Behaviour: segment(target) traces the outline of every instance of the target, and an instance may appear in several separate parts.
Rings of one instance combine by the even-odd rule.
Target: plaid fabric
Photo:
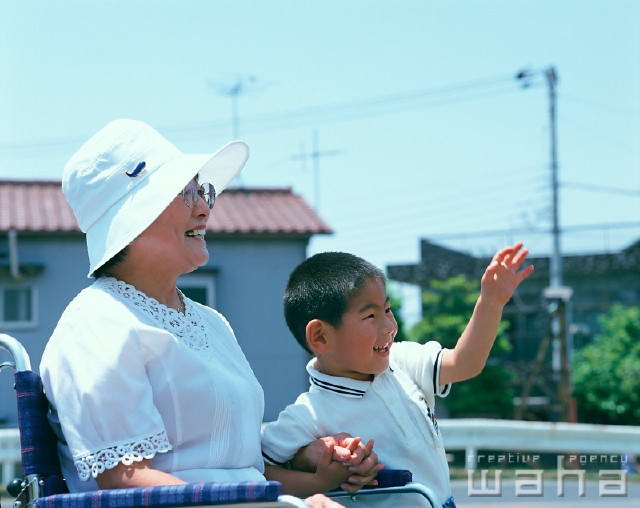
[[[57,438],[47,420],[48,402],[44,394],[41,380],[38,374],[32,371],[20,371],[15,373],[15,382],[18,410],[18,422],[21,445],[22,471],[23,475],[37,474],[44,478],[52,477],[48,482],[49,486],[49,493],[66,492],[66,486],[63,481],[57,449]]]
[[[410,470],[405,470],[383,469],[377,474],[376,479],[378,482],[378,486],[367,486],[363,488],[379,488],[403,486],[412,481],[412,474]]]
[[[65,494],[39,498],[36,502],[36,508],[130,508],[134,507],[159,508],[168,508],[180,506],[213,505],[221,505],[245,502],[257,502],[276,501],[281,492],[281,486],[279,482],[264,481],[260,482],[210,482],[193,484],[97,491],[77,494]]]
[[[49,477],[41,478],[40,486],[41,484],[40,493],[41,496],[51,496],[51,495],[68,493],[67,484],[62,476],[51,476]]]
[[[451,497],[447,499],[447,501],[443,504],[443,508],[456,508],[456,505],[453,497]]]

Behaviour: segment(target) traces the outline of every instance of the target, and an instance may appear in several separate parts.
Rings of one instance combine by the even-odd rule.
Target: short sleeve
[[[279,415],[277,420],[266,425],[261,434],[261,445],[263,459],[269,464],[282,466],[296,454],[299,449],[321,437],[315,428],[306,400],[307,394],[302,394],[295,403],[286,407]]]
[[[40,368],[46,395],[56,411],[60,426],[81,479],[86,480],[114,467],[120,462],[127,464],[149,458],[171,449],[162,420],[153,400],[153,395],[146,369],[152,356],[140,339],[135,317],[126,307],[103,292],[89,289],[80,294],[66,310],[46,347]]]
[[[442,385],[439,381],[440,367],[442,358],[442,354],[445,350],[437,341],[430,341],[424,344],[412,342],[405,342],[395,343],[391,350],[391,358],[409,377],[415,383],[426,393],[431,393],[445,398],[450,392],[451,384]]]

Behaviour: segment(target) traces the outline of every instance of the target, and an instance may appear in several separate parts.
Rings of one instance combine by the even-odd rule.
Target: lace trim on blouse
[[[166,453],[172,449],[167,437],[166,432],[163,431],[158,434],[129,443],[119,445],[104,449],[94,453],[86,455],[75,460],[74,463],[81,481],[88,481],[91,477],[95,478],[106,470],[113,468],[121,462],[128,466],[135,462],[140,462],[144,459],[152,459],[158,453]]]
[[[214,351],[212,342],[207,333],[201,317],[195,308],[190,303],[185,297],[185,315],[162,304],[141,292],[131,285],[127,284],[112,277],[105,277],[98,280],[104,288],[117,295],[141,312],[155,321],[159,327],[171,333],[187,346],[207,359],[212,357]]]

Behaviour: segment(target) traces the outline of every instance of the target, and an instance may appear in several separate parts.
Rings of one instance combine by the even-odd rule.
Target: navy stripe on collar
[[[310,381],[319,388],[325,390],[341,394],[347,396],[356,398],[360,398],[364,396],[366,390],[360,390],[347,387],[326,382],[319,379],[311,375],[310,377]]]

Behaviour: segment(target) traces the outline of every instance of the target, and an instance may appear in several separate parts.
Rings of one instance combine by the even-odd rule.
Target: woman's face
[[[169,273],[181,274],[190,272],[207,263],[209,256],[204,236],[207,221],[210,214],[210,210],[202,197],[198,197],[192,209],[185,204],[182,195],[178,195],[154,222],[131,245],[131,249],[144,249],[145,258],[154,271],[165,270]]]

